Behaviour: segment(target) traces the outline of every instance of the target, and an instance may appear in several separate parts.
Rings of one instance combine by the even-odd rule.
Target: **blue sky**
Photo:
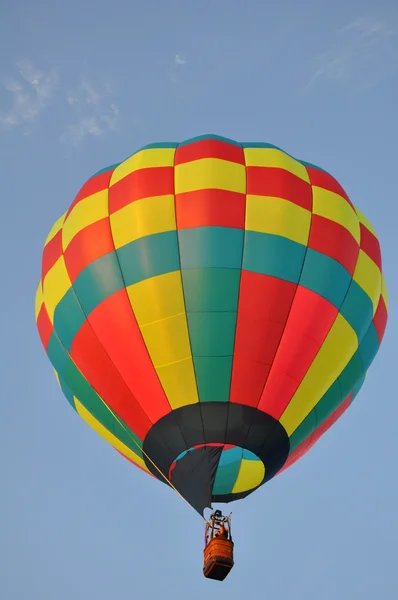
[[[142,3],[127,0],[20,2],[0,6],[0,168],[2,185],[1,254],[1,390],[0,453],[1,475],[0,514],[0,596],[6,600],[51,600],[166,597],[179,599],[260,597],[273,599],[342,600],[398,597],[396,555],[398,490],[395,441],[398,417],[395,378],[397,220],[398,5],[393,0],[352,2],[313,0],[275,2],[224,0],[194,2],[150,0]],[[359,208],[368,216],[380,237],[390,301],[390,316],[384,341],[361,392],[348,412],[303,460],[244,501],[232,506],[237,565],[223,584],[206,581],[201,575],[203,534],[201,519],[170,490],[132,467],[80,420],[63,398],[39,340],[34,321],[34,296],[39,275],[42,245],[52,223],[68,207],[82,183],[100,168],[118,162],[146,143],[183,139],[205,133],[215,133],[243,141],[268,141],[333,173]]]

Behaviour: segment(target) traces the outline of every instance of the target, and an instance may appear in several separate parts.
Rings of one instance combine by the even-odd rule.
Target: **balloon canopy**
[[[296,159],[269,143],[240,143],[216,136],[205,136],[178,143],[159,143],[143,148],[119,164],[101,170],[84,184],[69,208],[53,226],[44,245],[41,278],[36,297],[36,318],[40,336],[63,392],[74,410],[119,452],[144,471],[173,486],[200,513],[213,502],[229,502],[247,496],[306,453],[352,403],[379,348],[387,322],[387,293],[382,271],[379,242],[369,221],[352,203],[336,179],[319,167]]]

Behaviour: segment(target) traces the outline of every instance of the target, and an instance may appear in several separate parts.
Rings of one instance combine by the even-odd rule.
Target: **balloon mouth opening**
[[[256,454],[240,446],[222,443],[211,443],[207,444],[198,444],[180,453],[174,460],[170,466],[168,474],[169,481],[172,482],[174,472],[179,463],[182,459],[186,460],[195,453],[207,449],[213,449],[216,453],[218,450],[218,459],[215,471],[214,482],[212,488],[212,494],[214,502],[217,502],[217,496],[222,497],[229,494],[238,494],[252,490],[257,487],[263,482],[266,470],[263,462]]]
[[[244,404],[218,401],[208,401],[184,406],[173,410],[154,423],[143,441],[143,451],[146,467],[156,478],[161,479],[154,465],[162,472],[172,485],[200,515],[212,503],[227,503],[244,498],[270,479],[283,467],[289,454],[290,444],[288,434],[278,420],[267,413]]]

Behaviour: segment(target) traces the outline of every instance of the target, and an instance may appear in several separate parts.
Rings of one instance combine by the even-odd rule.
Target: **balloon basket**
[[[206,578],[221,581],[225,579],[234,565],[233,554],[234,543],[230,540],[213,538],[207,545],[204,550],[204,562],[203,573]]]

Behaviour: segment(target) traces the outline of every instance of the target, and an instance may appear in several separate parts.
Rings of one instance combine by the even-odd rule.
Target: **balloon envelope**
[[[118,451],[143,470],[163,481],[167,478],[199,513],[213,502],[227,502],[243,498],[302,456],[352,403],[379,348],[387,321],[387,293],[382,272],[379,242],[368,220],[352,203],[339,183],[323,169],[296,159],[270,144],[242,144],[213,135],[182,142],[149,145],[119,164],[100,171],[85,183],[70,207],[54,225],[44,245],[40,283],[36,300],[36,317],[39,334],[66,398],[77,413]]]

